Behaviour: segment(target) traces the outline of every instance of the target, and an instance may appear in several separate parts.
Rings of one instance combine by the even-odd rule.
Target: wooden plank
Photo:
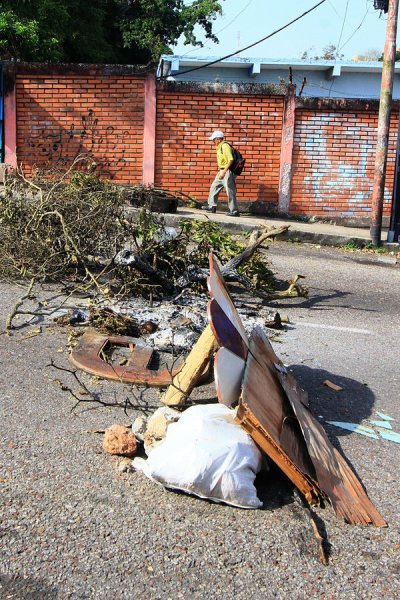
[[[293,410],[296,420],[304,438],[310,459],[315,470],[315,478],[321,491],[328,497],[337,515],[342,517],[351,524],[366,524],[371,523],[378,527],[386,526],[386,523],[368,497],[356,475],[344,459],[331,444],[324,429],[308,408],[304,394],[292,374],[287,372],[280,361],[272,364],[283,392]],[[266,372],[271,369],[271,348],[269,342],[261,330],[257,329],[253,331],[250,341],[250,351]],[[290,455],[297,467],[304,471],[303,455],[286,448],[286,452]],[[272,400],[265,398],[266,409],[270,410]],[[284,446],[284,440],[281,432],[280,443]],[[297,436],[290,435],[286,437],[294,440]],[[257,383],[262,388],[262,382]]]
[[[317,485],[300,470],[273,439],[268,432],[254,416],[250,410],[244,405],[240,403],[237,413],[236,420],[249,434],[255,442],[267,455],[285,474],[300,491],[310,505],[319,505],[322,495]]]
[[[172,383],[161,398],[161,402],[170,406],[175,406],[185,402],[193,389],[199,381],[210,362],[211,358],[217,347],[217,343],[209,324],[205,329],[189,354],[179,372],[173,379]]]

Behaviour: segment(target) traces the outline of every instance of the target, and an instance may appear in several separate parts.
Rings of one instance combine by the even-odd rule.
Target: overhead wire
[[[215,60],[209,62],[203,65],[200,65],[187,70],[179,71],[174,74],[175,77],[195,71],[201,69],[211,66],[236,55],[255,46],[264,41],[274,36],[275,35],[301,19],[327,1],[325,0],[321,0],[308,10],[303,13],[294,19],[278,29],[259,40],[247,46]],[[167,77],[167,75],[159,77],[162,79]]]
[[[226,29],[236,21],[243,12],[252,4],[254,0],[249,0],[248,2],[240,12],[236,14],[236,16],[227,24],[221,29],[216,32],[215,35],[217,35]]]
[[[237,54],[265,40],[279,32],[304,16],[324,2],[319,2],[319,3],[283,27],[266,37],[253,44],[224,57],[218,59],[204,65],[176,73],[176,75],[180,75],[186,73],[210,66]],[[343,33],[348,10],[349,0],[347,0],[346,7],[338,42],[336,53],[340,52],[347,44],[361,27],[370,11],[371,7],[367,4],[371,4],[372,0],[366,0],[367,9],[360,23],[342,45],[340,47],[340,43]],[[307,86],[324,90],[338,94],[343,94],[342,90],[338,90],[332,87],[333,85],[333,81],[329,88],[319,84],[307,82]],[[244,8],[225,26],[216,33],[216,35],[231,25],[248,7],[254,0],[250,0]],[[353,98],[362,98],[371,99],[371,95],[364,95],[357,93]],[[327,0],[331,7],[339,17],[341,17],[331,0]],[[194,49],[181,56],[185,56],[190,52],[197,50]],[[299,79],[294,78],[299,84],[301,83]]]
[[[328,0],[328,2],[336,14],[340,17],[341,17],[340,13],[339,13],[334,5],[331,1],[332,0]]]
[[[215,36],[217,36],[235,22],[240,15],[252,4],[254,0],[249,0],[245,7],[238,12],[232,20],[223,27],[217,31],[215,32]],[[181,55],[180,56],[184,57],[191,53],[196,51],[199,47],[196,47]],[[208,49],[211,49],[211,46],[207,46],[204,48]]]
[[[336,49],[334,59],[335,66],[338,58],[339,51],[339,48],[341,41],[345,24],[346,22],[348,8],[349,4],[349,0],[347,0],[346,5],[345,11],[342,23],[341,31],[340,32],[339,39],[336,45]],[[333,84],[333,80],[329,90],[329,98],[331,94],[331,89]]]
[[[333,87],[329,88],[320,84],[314,83],[307,81],[307,87],[316,88],[320,90],[325,90],[329,91],[330,90],[336,94],[340,94],[341,95],[336,97],[344,97],[343,90],[339,90],[334,88]],[[353,98],[358,99],[356,98],[364,99],[379,100],[379,94],[375,97],[371,96],[371,94],[367,95],[361,94],[357,92],[352,96],[347,92],[345,96],[347,98]],[[295,85],[301,85],[302,79],[295,76],[293,78]]]
[[[338,42],[336,46],[336,57],[338,56],[339,48],[341,41],[345,24],[346,23],[348,8],[349,4],[349,0],[347,0],[346,4],[345,13],[343,18],[342,25],[340,33]]]
[[[359,29],[360,29],[364,22],[367,16],[370,12],[370,7],[368,7],[360,23],[350,36],[347,39],[338,50],[341,51],[354,36]]]

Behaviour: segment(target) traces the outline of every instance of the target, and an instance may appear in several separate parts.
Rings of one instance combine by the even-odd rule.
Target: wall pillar
[[[14,168],[17,166],[17,157],[16,153],[17,139],[16,99],[16,88],[15,65],[5,64],[3,68],[3,79],[4,127],[4,163]]]
[[[155,181],[155,153],[156,131],[156,82],[155,73],[152,72],[147,74],[145,82],[144,119],[143,157],[143,168],[142,181],[144,186],[153,186]]]
[[[280,213],[287,214],[289,213],[292,177],[293,155],[294,134],[295,124],[295,86],[289,83],[286,95],[284,105],[280,162],[279,194],[278,201],[278,209]]]

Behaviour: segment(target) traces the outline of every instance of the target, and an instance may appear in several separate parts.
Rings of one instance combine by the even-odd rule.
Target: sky
[[[371,49],[383,52],[385,37],[387,15],[373,8],[373,0],[326,0],[321,6],[281,32],[248,50],[238,53],[238,57],[269,58],[299,58],[306,50],[311,57],[321,55],[325,47],[332,44],[344,55],[343,60],[350,60],[356,55],[365,54]],[[212,43],[203,36],[197,36],[205,43],[203,48],[184,45],[181,41],[172,49],[174,54],[185,55],[189,57],[221,56],[229,54],[247,46],[270,34],[317,4],[318,0],[228,0],[220,0],[223,8],[223,14],[215,20],[213,28],[219,40],[219,44]],[[184,3],[190,4],[192,0],[188,0]]]

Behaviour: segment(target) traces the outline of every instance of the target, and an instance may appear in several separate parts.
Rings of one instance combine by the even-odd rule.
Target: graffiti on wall
[[[113,126],[108,126],[104,129],[101,128],[93,110],[89,110],[87,115],[82,115],[78,127],[73,122],[66,128],[60,127],[55,129],[51,122],[47,127],[31,125],[31,134],[28,140],[28,147],[30,151],[29,161],[37,165],[46,161],[57,167],[65,168],[69,166],[80,156],[84,156],[85,160],[80,168],[86,168],[87,162],[91,163],[96,169],[111,179],[126,165],[125,155],[127,138],[130,134],[126,131],[116,133]]]

